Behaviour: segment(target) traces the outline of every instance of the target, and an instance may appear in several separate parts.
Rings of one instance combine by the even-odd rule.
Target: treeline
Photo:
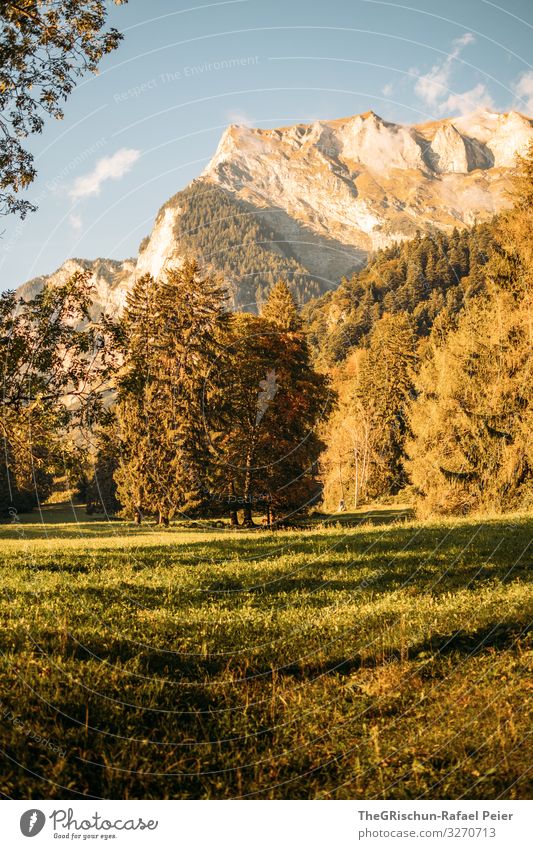
[[[339,405],[323,434],[328,446],[321,460],[327,505],[333,509],[341,501],[351,506],[372,498],[397,494],[409,486],[422,511],[453,513],[484,509],[504,510],[533,505],[532,480],[532,313],[533,154],[527,155],[515,180],[515,206],[490,224],[450,236],[420,237],[379,254],[368,268],[308,312],[316,355],[337,363],[333,368],[334,384],[339,394]],[[329,323],[335,319],[336,329],[328,330]]]
[[[55,479],[65,475],[87,501],[88,509],[123,515],[139,522],[149,515],[165,526],[175,517],[230,517],[232,523],[249,525],[261,514],[270,523],[323,502],[328,509],[357,507],[364,501],[401,494],[428,512],[467,512],[480,509],[508,510],[532,505],[532,299],[533,153],[523,160],[515,180],[516,205],[489,224],[449,235],[421,236],[378,254],[366,269],[300,314],[287,282],[280,280],[270,290],[258,315],[228,310],[226,283],[192,258],[168,270],[157,281],[146,275],[135,283],[121,317],[91,322],[92,287],[88,275],[77,274],[66,285],[48,288],[31,301],[21,302],[10,292],[0,298],[1,438],[0,515],[6,517],[32,508],[49,496]]]
[[[273,287],[260,316],[226,311],[224,288],[217,278],[203,271],[195,260],[186,260],[181,266],[169,270],[156,281],[148,275],[138,280],[129,295],[123,316],[111,330],[120,363],[114,381],[117,402],[106,412],[106,421],[96,429],[97,447],[94,473],[89,485],[89,510],[117,511],[141,523],[144,516],[154,516],[165,526],[174,518],[230,516],[232,524],[253,525],[255,513],[264,513],[268,523],[315,503],[322,490],[316,476],[318,458],[323,447],[315,432],[319,422],[328,416],[333,400],[328,379],[314,370],[295,303],[285,281]]]

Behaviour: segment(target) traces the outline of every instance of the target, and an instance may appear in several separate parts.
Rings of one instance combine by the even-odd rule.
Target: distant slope
[[[152,242],[165,244],[165,238],[157,239],[158,232],[168,230],[168,221],[172,230],[168,234],[175,245],[176,256],[189,252],[200,258],[209,266],[221,272],[230,285],[230,293],[233,307],[253,309],[264,300],[271,285],[280,277],[287,279],[297,299],[303,303],[330,289],[329,283],[312,274],[298,261],[284,232],[270,222],[268,212],[238,199],[225,189],[198,179],[169,200],[159,211],[152,236],[139,258],[138,271],[145,267],[153,273],[155,266],[168,260],[166,247],[160,257],[153,251]],[[353,268],[357,267],[357,260],[354,256]]]
[[[94,288],[93,314],[96,315],[104,311],[115,311],[122,308],[125,302],[126,293],[129,289],[134,278],[136,263],[136,259],[128,259],[123,261],[101,258],[90,260],[76,258],[68,260],[58,269],[54,273],[33,278],[17,289],[19,295],[26,300],[33,298],[45,285],[58,285],[66,282],[75,272],[91,271]]]

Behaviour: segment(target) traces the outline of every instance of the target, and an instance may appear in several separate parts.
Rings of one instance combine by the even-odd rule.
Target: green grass
[[[389,523],[402,512],[367,512],[351,518],[356,527],[318,524],[310,530],[265,532],[172,528],[165,532],[90,519],[55,506],[44,513],[45,525],[28,516],[20,525],[0,525],[0,556],[2,565],[0,746],[3,752],[1,792],[16,798],[77,798],[84,795],[109,798],[518,798],[530,795],[531,659],[527,632],[533,605],[528,571],[533,521],[525,516],[420,523],[414,520]]]

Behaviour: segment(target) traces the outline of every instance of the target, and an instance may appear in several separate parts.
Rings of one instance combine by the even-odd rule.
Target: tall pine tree
[[[270,322],[282,330],[295,332],[301,330],[302,324],[301,320],[299,316],[296,302],[286,282],[281,278],[272,288],[269,293],[268,297],[261,310],[261,317]]]
[[[122,449],[123,461],[116,474],[119,498],[129,513],[138,517],[145,512],[157,514],[160,522],[165,525],[176,512],[188,514],[197,512],[206,500],[209,451],[209,440],[205,425],[204,408],[205,381],[218,349],[217,337],[224,320],[224,290],[217,278],[203,272],[196,260],[186,259],[181,266],[168,269],[158,281],[148,278],[138,281],[129,297],[122,324],[122,341],[124,366],[119,382],[117,413]]]
[[[407,482],[407,475],[404,466],[404,444],[409,431],[407,410],[413,394],[413,384],[416,365],[416,339],[410,318],[404,312],[395,315],[385,314],[375,326],[371,336],[369,348],[363,361],[357,391],[359,400],[372,424],[371,442],[373,447],[368,474],[367,489],[369,495],[396,494]]]

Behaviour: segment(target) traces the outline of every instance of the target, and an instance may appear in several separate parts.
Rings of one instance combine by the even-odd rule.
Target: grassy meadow
[[[54,504],[42,515],[0,527],[2,599],[0,609],[1,644],[0,747],[3,753],[1,793],[14,798],[418,798],[520,798],[531,794],[531,649],[527,634],[533,606],[530,582],[532,518],[520,515],[421,522],[394,508],[352,517],[353,523],[318,523],[306,529],[271,532],[202,527],[159,529],[96,520]]]

